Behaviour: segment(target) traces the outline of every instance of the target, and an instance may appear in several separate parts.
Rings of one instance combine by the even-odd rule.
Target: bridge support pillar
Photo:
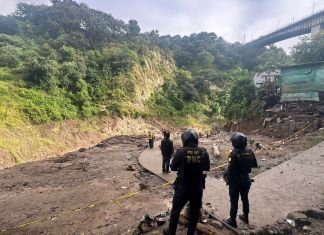
[[[311,28],[311,36],[313,37],[319,33],[324,31],[324,25],[323,23],[318,25],[317,25]]]

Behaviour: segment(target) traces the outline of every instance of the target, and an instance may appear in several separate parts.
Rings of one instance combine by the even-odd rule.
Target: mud
[[[147,139],[143,136],[119,136],[104,140],[93,147],[74,152],[68,153],[60,157],[19,165],[0,171],[0,228],[3,234],[128,234],[132,232],[145,214],[157,214],[164,211],[169,206],[174,191],[167,187],[151,189],[165,182],[140,167],[137,159],[139,155],[147,145]],[[271,144],[278,140],[255,134],[247,135],[260,143],[266,148],[257,151],[257,156],[260,167],[252,174],[256,175],[296,155],[300,151],[312,146],[324,138],[324,131],[318,131],[306,136],[302,136],[286,145],[275,146]],[[208,151],[212,153],[212,146],[215,142],[219,147],[222,157],[214,157],[211,153],[212,167],[227,162],[227,151],[231,148],[229,140],[229,133],[222,132],[207,138],[201,138],[201,145],[206,147]],[[121,199],[116,202],[114,199],[127,195],[132,192],[142,192],[129,198]],[[208,173],[216,177],[220,177],[221,169]],[[176,138],[175,145],[180,147],[180,142]]]
[[[118,204],[111,200],[130,193],[140,191],[143,187],[148,188],[164,183],[160,179],[142,169],[137,163],[138,154],[142,151],[146,144],[146,140],[142,137],[131,137],[121,136],[103,141],[96,147],[80,151],[69,153],[59,158],[24,164],[0,171],[0,226],[1,230],[7,230],[2,234],[122,234],[126,233],[134,227],[144,214],[149,213],[154,214],[165,208],[165,200],[171,197],[172,191],[167,188],[160,192],[152,191],[147,191],[128,199],[121,199]],[[37,220],[45,220],[13,229],[12,227]],[[79,210],[90,204],[102,203],[98,206]],[[129,165],[133,166],[135,171],[126,170]]]

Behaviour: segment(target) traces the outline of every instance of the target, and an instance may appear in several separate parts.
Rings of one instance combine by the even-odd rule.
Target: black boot
[[[249,224],[249,222],[248,215],[244,214],[240,214],[242,215],[239,215],[239,219],[241,219],[245,224]]]
[[[229,218],[228,219],[224,219],[223,222],[235,228],[237,228],[237,224],[235,219]]]

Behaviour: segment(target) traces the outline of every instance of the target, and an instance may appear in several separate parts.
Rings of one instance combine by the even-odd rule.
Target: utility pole
[[[313,7],[312,14],[314,14],[314,13],[316,2],[313,2]]]

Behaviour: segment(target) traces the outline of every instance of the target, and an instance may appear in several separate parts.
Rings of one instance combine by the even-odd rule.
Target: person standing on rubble
[[[202,204],[203,188],[204,190],[205,178],[204,171],[209,171],[210,167],[210,162],[208,152],[203,148],[198,146],[198,135],[196,131],[192,129],[188,129],[182,133],[181,138],[183,143],[183,147],[177,150],[171,164],[171,171],[177,171],[177,177],[174,183],[175,192],[173,198],[173,203],[170,215],[170,219],[169,226],[162,231],[166,235],[175,235],[176,233],[179,216],[182,209],[189,200],[190,204],[190,209],[187,235],[193,235],[195,232],[199,217]]]
[[[255,156],[252,150],[247,147],[247,138],[244,134],[240,133],[234,133],[230,139],[234,148],[230,153],[228,157],[229,158],[228,169],[224,173],[224,178],[226,182],[229,187],[229,193],[231,206],[230,207],[230,217],[223,221],[233,227],[237,227],[236,216],[237,216],[239,195],[241,195],[241,198],[243,206],[243,214],[238,216],[244,223],[249,224],[248,213],[249,215],[249,202],[248,195],[251,184],[251,180],[248,173],[251,173],[251,168],[254,168],[258,166]]]
[[[169,173],[169,168],[171,157],[173,154],[174,153],[173,142],[174,141],[170,140],[170,133],[168,130],[164,130],[163,133],[164,137],[161,141],[160,150],[161,148],[162,160],[162,172],[165,173]]]
[[[155,138],[154,133],[153,135],[150,131],[148,132],[149,146],[151,150],[154,146],[154,142]]]

